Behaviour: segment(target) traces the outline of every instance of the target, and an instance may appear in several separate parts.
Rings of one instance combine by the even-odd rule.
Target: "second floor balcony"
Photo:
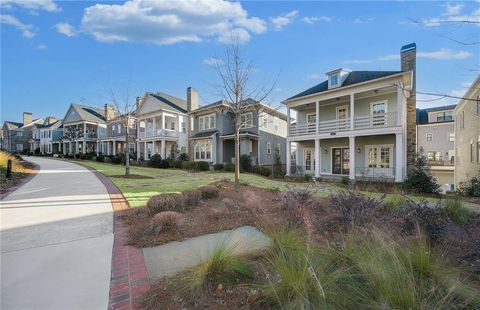
[[[159,138],[166,137],[170,137],[174,138],[178,137],[178,131],[175,130],[165,129],[156,128],[154,131],[152,127],[152,129],[148,129],[145,131],[140,130],[138,136],[140,138],[153,138],[157,137]]]

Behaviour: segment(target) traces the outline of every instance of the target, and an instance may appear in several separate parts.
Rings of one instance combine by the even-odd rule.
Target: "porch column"
[[[350,129],[353,130],[354,130],[354,93],[350,94]]]
[[[96,141],[96,154],[98,157],[99,153],[99,141]]]
[[[320,139],[315,139],[315,178],[320,178],[321,156]]]
[[[287,137],[291,136],[290,135],[290,109],[287,105]],[[268,115],[267,117],[267,123],[268,121]],[[288,147],[287,150],[288,152]],[[288,173],[287,174],[288,176]]]
[[[114,140],[112,140],[112,155],[114,155],[115,157],[116,153],[116,141]]]
[[[145,140],[144,145],[144,160],[148,160],[147,147],[147,143]]]
[[[141,160],[140,159],[140,142],[137,141],[136,144],[136,153],[137,161]]]
[[[349,165],[350,167],[349,172],[349,176],[350,180],[355,180],[355,157],[356,153],[355,146],[355,136],[350,136],[349,139],[349,156],[350,160]]]
[[[289,176],[290,176],[291,172],[291,142],[287,140],[286,151],[286,175]],[[287,108],[287,112],[289,114],[289,109]],[[287,115],[288,120],[289,118],[288,114]]]
[[[63,154],[66,155],[67,153],[66,143],[64,141],[63,143]]]
[[[85,154],[87,150],[86,151],[87,146],[86,139],[87,135],[86,128],[86,123],[84,123],[83,126],[84,127],[83,130],[83,148],[82,153]]]
[[[402,123],[402,117],[403,105],[405,97],[403,90],[403,86],[401,82],[400,81],[397,85],[397,125],[399,125],[399,127]]]
[[[162,121],[161,128],[164,129],[166,128],[165,123],[165,115],[162,111]]]
[[[396,134],[395,151],[395,182],[401,182],[403,179],[403,154],[402,150],[403,146],[403,135],[401,134]]]
[[[73,153],[72,146],[72,142],[69,142],[69,144],[68,153],[71,154]]]
[[[180,132],[180,117],[178,113],[177,112],[176,117],[175,130],[176,132]]]
[[[161,155],[164,160],[166,158],[165,151],[166,151],[165,146],[165,141],[163,138],[161,141]]]
[[[108,157],[110,154],[110,143],[107,139],[106,144],[106,151]]]
[[[319,101],[317,101],[316,104],[316,129],[315,131],[318,135],[319,131]],[[298,120],[297,121],[298,123]]]
[[[153,135],[151,136],[155,136],[158,134],[156,133],[157,131],[156,117],[154,117],[153,116],[152,121]]]

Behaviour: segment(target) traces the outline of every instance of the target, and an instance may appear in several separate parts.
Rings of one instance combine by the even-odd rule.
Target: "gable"
[[[158,101],[150,96],[146,96],[148,97],[144,100],[143,101],[140,106],[136,113],[136,115],[147,114],[161,109],[160,104],[159,106]]]
[[[71,104],[64,118],[64,123],[70,123],[80,121],[82,120],[80,116],[76,110],[74,109],[72,105]]]

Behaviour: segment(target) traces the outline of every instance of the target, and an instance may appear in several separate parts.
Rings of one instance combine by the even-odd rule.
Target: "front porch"
[[[102,154],[108,156],[112,155],[114,156],[118,154],[125,154],[126,152],[126,145],[125,138],[118,138],[116,139],[104,139],[97,141],[97,155]],[[133,154],[136,150],[135,144],[133,140],[129,143],[130,145],[130,154]]]
[[[386,134],[382,135],[354,136],[339,138],[314,139],[310,140],[287,140],[287,175],[311,175],[317,178],[334,178],[347,177],[352,180],[389,180],[397,182],[402,181],[405,175],[404,166],[404,143],[402,134]]]
[[[153,155],[158,154],[164,159],[168,158],[170,154],[171,149],[174,144],[177,144],[177,140],[157,139],[150,140],[138,140],[136,144],[137,154],[137,160],[143,159],[144,160],[149,160]]]

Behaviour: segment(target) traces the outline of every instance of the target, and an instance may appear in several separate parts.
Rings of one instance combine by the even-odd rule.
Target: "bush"
[[[350,181],[349,177],[345,176],[343,176],[341,177],[341,181],[340,183],[344,185],[350,185]]]
[[[445,210],[442,210],[439,205],[431,207],[427,201],[421,202],[417,204],[410,200],[407,200],[411,209],[404,221],[403,226],[403,231],[408,234],[415,234],[418,226],[422,229],[430,240],[435,241],[444,238],[449,232],[449,228],[450,218],[446,214]]]
[[[40,147],[38,147],[34,150],[34,154],[36,155],[40,155],[41,151],[40,152]]]
[[[224,171],[229,172],[235,172],[235,165],[236,164],[232,163],[226,162],[228,163],[224,163]]]
[[[214,171],[223,171],[224,167],[225,166],[221,163],[217,163],[219,164],[214,164],[213,167]]]
[[[240,168],[241,172],[251,172],[252,168],[252,159],[250,155],[244,154],[240,156],[239,165],[240,163]]]
[[[272,172],[270,168],[266,166],[255,166],[253,167],[253,171],[256,175],[257,174],[267,177],[271,177],[270,176]]]
[[[191,189],[193,190],[186,190],[182,192],[184,199],[185,205],[187,208],[191,208],[197,206],[200,202],[202,197],[202,193],[200,190],[196,189]]]
[[[175,193],[170,193],[168,194],[162,194],[153,196],[147,201],[147,206],[150,210],[152,214],[156,214],[160,212],[167,211],[172,211],[181,212],[185,210],[185,205],[184,198],[182,195]]]
[[[195,162],[194,169],[200,171],[208,171],[210,168],[210,164],[208,162],[204,161],[197,161],[199,162]]]
[[[179,223],[181,220],[182,216],[180,213],[172,211],[166,211],[162,212],[156,213],[153,219],[154,223],[159,226],[159,230],[161,231],[165,231],[166,232],[171,231],[177,228]]]
[[[217,198],[219,194],[219,190],[216,186],[210,185],[202,187],[201,187],[198,189],[201,193],[201,197],[204,199],[212,199]]]
[[[105,156],[103,155],[100,155],[96,156],[96,161],[99,162],[104,162],[105,158]]]
[[[191,161],[183,161],[181,164],[181,169],[188,170],[194,170],[195,168],[195,162]]]
[[[189,161],[189,157],[187,153],[180,153],[177,158],[178,163],[179,162],[182,162]]]
[[[332,194],[330,200],[330,207],[340,212],[340,221],[343,225],[356,226],[364,226],[370,222],[376,209],[379,209],[383,202],[382,199],[377,199],[365,196],[358,192],[349,190],[345,190]]]
[[[403,188],[409,192],[420,193],[437,193],[440,187],[435,179],[431,173],[425,157],[421,151],[416,157],[413,170],[410,171],[407,176],[403,183]]]
[[[117,165],[122,164],[122,158],[124,161],[124,157],[121,157],[123,156],[116,154],[118,155],[110,155],[109,157],[111,161],[112,164],[116,164]]]
[[[473,215],[472,211],[465,207],[461,201],[457,199],[448,199],[444,201],[443,206],[445,211],[449,217],[452,221],[458,224],[462,224],[467,222],[471,219]]]
[[[274,155],[274,159],[273,166],[272,170],[273,170],[272,174],[274,178],[283,178],[284,174],[282,167],[281,159],[280,155],[278,151],[276,151]]]
[[[407,208],[408,206],[407,202],[405,197],[401,195],[389,195],[383,202],[383,204],[385,211],[397,210],[401,210]]]
[[[480,174],[479,176],[475,176],[473,177],[469,180],[465,182],[460,182],[459,187],[459,192],[461,195],[473,197],[480,197]]]
[[[155,154],[151,156],[149,162],[148,160],[148,165],[151,167],[156,168],[160,168],[162,165],[162,158],[159,154]]]

